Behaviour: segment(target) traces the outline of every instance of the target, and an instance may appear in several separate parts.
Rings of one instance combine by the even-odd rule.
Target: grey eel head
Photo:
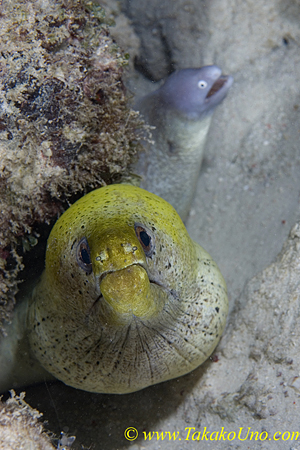
[[[185,69],[179,70],[170,75],[158,91],[160,99],[167,108],[174,109],[183,114],[195,119],[200,119],[208,114],[212,113],[214,109],[225,97],[233,82],[233,76],[223,76],[220,68],[214,65],[209,66],[205,66],[199,69]]]

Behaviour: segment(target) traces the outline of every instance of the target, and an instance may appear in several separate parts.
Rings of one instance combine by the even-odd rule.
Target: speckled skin
[[[142,178],[140,186],[141,187],[160,196],[169,202],[176,210],[184,221],[187,217],[196,187],[203,156],[205,142],[215,107],[224,99],[234,80],[231,76],[221,76],[221,69],[216,66],[206,66],[199,69],[183,69],[172,74],[160,88],[142,99],[137,105],[137,109],[141,112],[148,124],[156,128],[152,130],[153,138],[153,144],[145,143],[146,151],[141,155],[135,170]]]
[[[142,189],[128,185],[112,185],[91,192],[72,205],[61,217],[54,226],[48,240],[45,270],[29,304],[26,324],[31,351],[47,372],[71,386],[92,392],[113,393],[128,393],[188,373],[207,359],[217,345],[225,325],[228,308],[225,282],[217,266],[205,250],[191,240],[181,220],[175,210],[164,200]],[[87,240],[90,253],[91,268],[87,270],[78,263],[78,252],[83,238]],[[137,226],[145,228],[151,237],[151,254],[145,250],[135,230]]]

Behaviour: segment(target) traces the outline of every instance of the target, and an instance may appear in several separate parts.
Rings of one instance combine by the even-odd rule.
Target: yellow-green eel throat
[[[201,69],[187,69],[173,73],[162,87],[142,100],[139,107],[149,124],[155,126],[154,135],[155,143],[143,153],[135,169],[141,177],[141,186],[148,190],[124,184],[102,187],[82,197],[63,214],[53,228],[48,240],[46,255],[46,267],[31,296],[17,306],[12,323],[7,329],[7,337],[0,340],[0,392],[52,378],[56,378],[73,387],[97,393],[129,393],[188,373],[207,359],[216,347],[225,326],[228,304],[225,282],[217,266],[208,253],[190,238],[182,221],[186,218],[196,185],[203,153],[203,148],[213,110],[225,96],[232,83],[232,77],[221,77],[221,70],[215,66],[208,66]]]

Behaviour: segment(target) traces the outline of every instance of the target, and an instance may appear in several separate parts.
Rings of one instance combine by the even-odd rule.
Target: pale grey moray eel
[[[134,168],[134,172],[141,176],[141,187],[167,200],[176,210],[184,221],[187,217],[195,191],[203,156],[204,146],[215,107],[225,98],[233,82],[233,76],[223,76],[220,68],[214,65],[194,69],[190,68],[177,71],[170,75],[161,87],[143,98],[137,103],[136,108],[144,117],[146,122],[156,128],[151,130],[154,144],[145,143],[145,150],[141,155],[138,162]]]

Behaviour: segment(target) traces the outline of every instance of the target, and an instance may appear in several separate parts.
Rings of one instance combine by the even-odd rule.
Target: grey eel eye
[[[198,83],[198,87],[201,89],[205,89],[207,86],[207,82],[204,80],[200,80]]]
[[[155,239],[152,233],[144,226],[142,224],[136,223],[134,227],[136,235],[147,257],[151,257],[154,251],[155,247]]]
[[[85,237],[80,240],[80,241],[77,246],[77,252],[76,256],[77,258],[77,262],[80,268],[82,268],[89,275],[92,271],[92,266],[89,246],[86,238]]]

